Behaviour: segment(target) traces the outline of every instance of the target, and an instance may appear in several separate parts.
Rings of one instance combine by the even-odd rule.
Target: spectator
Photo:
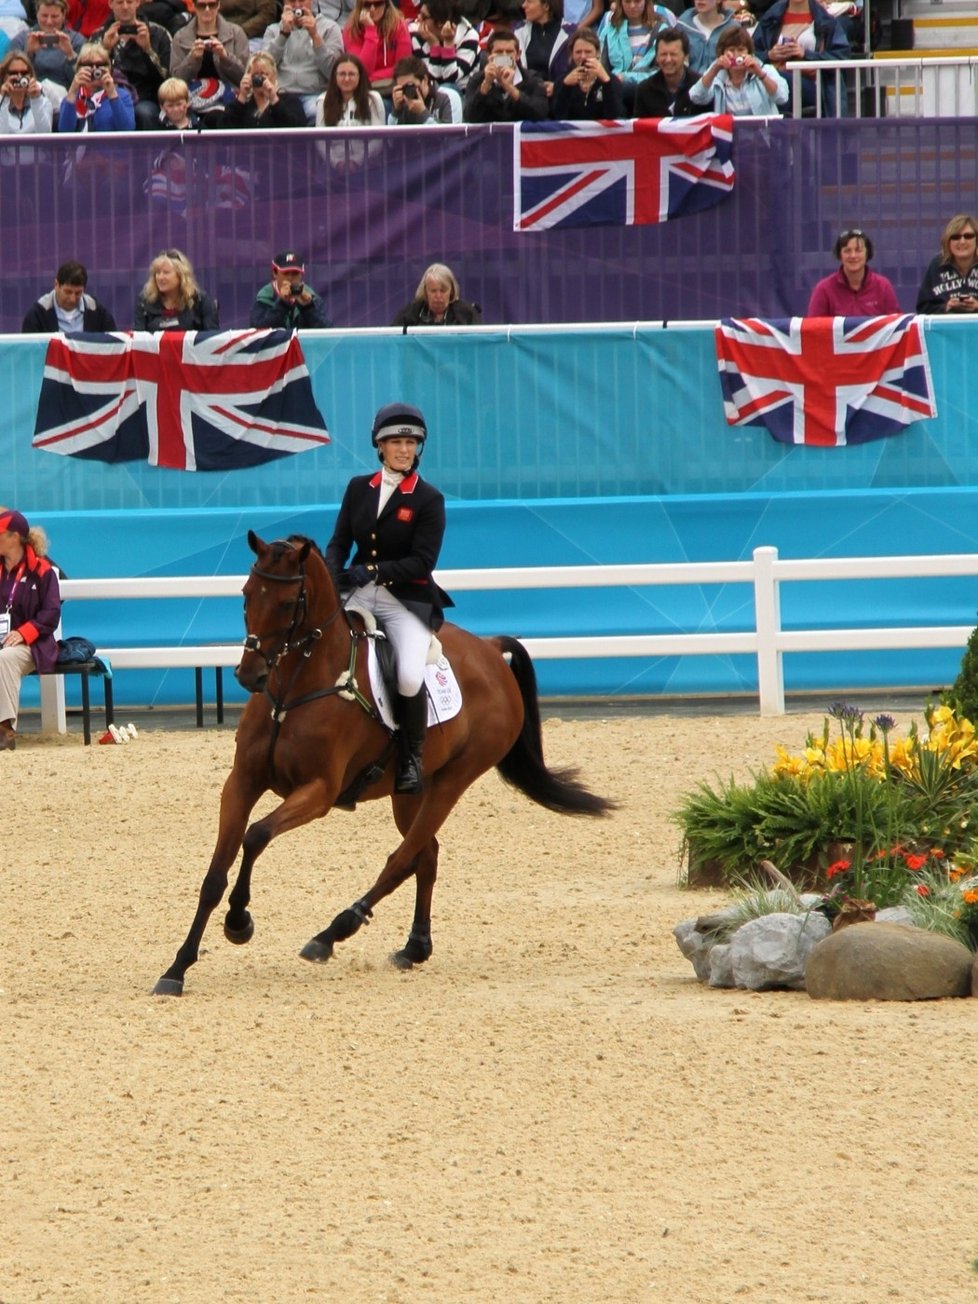
[[[634,112],[634,100],[637,88],[655,69],[655,44],[658,34],[674,25],[676,19],[650,0],[613,0],[612,7],[602,20],[597,30],[602,45],[604,65],[622,85],[625,110],[630,114]]]
[[[753,40],[758,59],[769,61],[781,73],[786,62],[803,60],[807,62],[849,59],[850,49],[841,24],[827,12],[817,0],[779,0],[763,14],[753,32]],[[813,67],[802,75],[802,111],[808,115],[815,114],[816,108],[818,71]],[[835,75],[829,73],[822,76],[822,101],[825,116],[835,116],[837,108],[844,109],[844,103],[837,106]]]
[[[188,81],[198,111],[213,115],[208,121],[219,126],[225,105],[239,85],[250,54],[248,37],[241,28],[223,18],[220,12],[220,0],[196,0],[194,17],[172,39],[170,69],[172,76]],[[218,87],[211,86],[216,80]]]
[[[304,282],[305,270],[303,259],[292,249],[275,256],[272,262],[272,281],[259,290],[251,310],[250,325],[257,328],[311,329],[331,327],[332,323],[326,318],[322,299]]]
[[[688,67],[689,38],[685,28],[663,28],[657,37],[655,50],[656,70],[651,76],[639,84],[636,90],[633,111],[635,117],[659,118],[692,116],[700,112],[700,108],[691,102],[689,93],[697,78]]]
[[[722,33],[737,21],[724,5],[724,0],[693,0],[693,6],[682,13],[679,22],[687,32],[690,42],[689,66],[696,74],[702,74],[716,58],[717,44]]]
[[[447,93],[439,90],[432,85],[427,68],[422,60],[410,56],[398,61],[394,70],[394,83],[392,89],[392,110],[388,117],[388,125],[420,125],[436,123],[451,123],[453,119],[452,106]]]
[[[221,15],[224,20],[241,28],[248,38],[251,52],[257,52],[268,27],[276,21],[278,10],[276,0],[221,0]],[[324,8],[320,0],[319,12]]]
[[[478,32],[468,20],[460,14],[456,0],[427,0],[421,6],[416,20],[410,26],[413,53],[426,64],[430,78],[437,87],[452,86],[462,94],[479,57],[479,43]]]
[[[542,81],[534,74],[522,68],[519,57],[520,49],[516,36],[511,32],[497,29],[490,35],[480,75],[471,79],[466,91],[464,110],[465,120],[471,122],[510,122],[522,120],[543,120],[549,116],[549,103]]]
[[[334,65],[326,92],[317,102],[316,125],[322,127],[370,127],[383,126],[385,121],[384,105],[379,93],[370,89],[366,71],[355,55],[343,54]],[[352,172],[362,167],[367,157],[382,150],[383,143],[376,139],[365,143],[348,139],[329,141],[328,147],[320,144],[320,153],[338,172]]]
[[[717,48],[717,58],[690,89],[690,99],[694,104],[712,108],[713,113],[728,113],[737,116],[756,116],[779,115],[779,106],[787,103],[789,96],[788,84],[771,65],[761,63],[755,55],[751,35],[739,24],[733,24],[720,38]]]
[[[807,316],[870,316],[901,312],[894,288],[887,278],[870,270],[868,266],[874,251],[872,240],[861,230],[853,228],[842,231],[834,243],[833,254],[841,265],[836,272],[818,282],[811,294],[807,312]]]
[[[156,256],[151,263],[147,280],[136,304],[134,316],[134,329],[151,332],[170,329],[185,330],[219,330],[219,311],[217,302],[198,288],[192,266],[187,256],[177,249],[168,249]]]
[[[45,532],[38,527],[32,529],[21,513],[4,508],[0,513],[0,750],[15,750],[21,680],[27,674],[51,672],[57,660],[57,642],[55,636],[61,617],[61,601],[56,568],[46,559],[47,543]]]
[[[82,46],[76,62],[74,78],[60,107],[57,128],[60,133],[118,131],[133,131],[136,125],[134,106],[130,92],[115,83],[108,53],[102,45],[96,42],[89,42]]]
[[[958,214],[948,221],[941,238],[939,254],[930,262],[923,276],[917,297],[916,310],[917,314],[962,313],[978,313],[978,220],[967,214]]]
[[[87,284],[87,269],[79,262],[72,260],[63,263],[57,270],[54,288],[34,303],[23,319],[22,333],[54,334],[58,332],[69,334],[83,332],[108,332],[117,330],[112,313],[85,291]]]
[[[317,98],[325,91],[333,65],[343,51],[343,38],[337,25],[326,17],[314,14],[311,8],[298,4],[285,4],[280,22],[270,25],[263,38],[262,51],[273,58],[278,70],[278,81],[282,92],[299,96],[309,125],[314,121]]]
[[[549,101],[553,98],[555,84],[562,79],[569,66],[569,39],[570,29],[563,26],[563,0],[522,0],[526,21],[515,28],[523,66],[541,80]]]
[[[461,299],[459,283],[450,268],[443,264],[435,263],[426,269],[416,290],[413,300],[400,311],[394,319],[392,325],[401,327],[444,325],[479,325],[482,321],[480,306]]]
[[[113,19],[103,27],[97,37],[110,57],[114,82],[130,89],[135,105],[136,129],[153,130],[159,126],[158,89],[168,75],[171,44],[169,35],[163,27],[153,22],[147,23],[137,17],[138,0],[109,0]]]
[[[17,51],[10,51],[0,64],[0,134],[19,136],[52,132],[53,108],[50,100],[45,94],[27,55]]]
[[[85,38],[91,38],[112,19],[108,0],[68,0],[67,26],[71,29],[76,30]]]
[[[278,82],[278,70],[272,55],[265,53],[259,53],[251,56],[234,98],[224,111],[222,126],[232,128],[268,128],[301,127],[308,125],[302,99],[297,95],[280,92]]]
[[[74,74],[75,60],[83,42],[81,33],[66,28],[67,0],[41,0],[37,7],[37,29],[19,34],[11,42],[10,49],[26,53],[33,63],[38,81],[47,80],[66,89],[70,86]]]
[[[399,60],[412,54],[411,34],[398,9],[388,0],[356,0],[353,12],[343,31],[343,43],[346,49],[359,57],[368,74],[372,87],[383,95],[389,92],[393,85],[394,67]]]
[[[186,82],[179,78],[171,77],[162,84],[159,91],[160,117],[160,128],[164,130],[191,131],[201,131],[206,125],[205,118],[190,107],[190,91]]]
[[[554,98],[553,115],[559,120],[614,119],[625,116],[621,83],[611,76],[602,63],[600,40],[592,28],[582,27],[571,37],[570,48],[571,69],[557,87]]]

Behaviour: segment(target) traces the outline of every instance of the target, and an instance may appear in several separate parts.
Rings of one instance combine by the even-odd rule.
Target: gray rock
[[[900,924],[912,927],[916,926],[914,919],[910,912],[903,906],[881,908],[877,913],[875,922],[879,923],[883,922],[895,924]]]
[[[964,945],[950,938],[918,928],[898,924],[875,922],[871,925],[861,923],[842,929],[826,938],[815,947],[808,959],[805,986],[814,999],[857,1000],[916,1000],[968,995],[972,992],[974,956]]]
[[[711,987],[724,988],[733,988],[735,984],[732,963],[730,954],[731,948],[729,943],[716,943],[709,952],[709,969],[708,982]]]
[[[806,915],[779,913],[763,916],[745,923],[733,936],[730,943],[730,958],[735,986],[755,990],[784,987],[799,989],[805,988],[805,970],[808,957],[815,945],[829,934],[831,927],[828,920],[820,913],[813,912]]]
[[[692,963],[697,978],[705,982],[709,979],[710,965],[709,954],[716,941],[715,934],[701,932],[697,929],[695,918],[682,921],[674,927],[673,934],[684,957]]]

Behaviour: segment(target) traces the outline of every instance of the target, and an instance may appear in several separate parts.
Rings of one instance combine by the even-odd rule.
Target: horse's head
[[[248,543],[256,557],[243,588],[245,629],[244,653],[235,674],[242,686],[252,693],[264,691],[270,673],[294,652],[308,656],[312,645],[321,637],[323,628],[339,609],[337,595],[321,554],[310,539],[298,535],[267,543],[249,530]]]

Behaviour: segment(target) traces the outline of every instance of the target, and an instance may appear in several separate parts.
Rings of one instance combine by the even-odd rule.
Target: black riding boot
[[[420,793],[423,787],[422,774],[422,757],[427,725],[427,692],[423,687],[414,697],[408,697],[398,694],[396,711],[399,730],[398,742],[399,752],[398,764],[394,788],[395,793],[412,794]]]

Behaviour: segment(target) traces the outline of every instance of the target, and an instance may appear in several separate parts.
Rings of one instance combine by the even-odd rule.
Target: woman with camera
[[[46,133],[52,131],[53,109],[34,73],[33,66],[25,54],[10,51],[0,64],[0,133],[7,135],[18,135]]]
[[[261,128],[306,127],[307,121],[301,98],[297,95],[278,91],[278,68],[270,54],[258,53],[251,56],[234,98],[225,110],[222,123],[223,127],[248,129]]]
[[[788,102],[789,86],[782,76],[770,64],[762,64],[755,55],[751,36],[738,22],[726,30],[718,41],[716,58],[691,88],[689,94],[691,102],[709,109],[714,113],[738,116],[780,116],[780,106]]]
[[[571,39],[571,69],[557,86],[554,98],[553,116],[560,121],[619,119],[625,116],[622,87],[620,82],[607,71],[602,62],[600,40],[592,28],[580,28]]]
[[[86,43],[79,52],[74,77],[60,108],[57,128],[58,132],[115,131],[135,131],[135,111],[132,98],[128,90],[117,86],[113,78],[109,55],[100,43]]]
[[[192,266],[187,256],[177,249],[167,249],[159,254],[150,265],[148,279],[137,301],[134,316],[134,330],[156,332],[168,329],[191,330],[219,330],[218,303],[198,287]]]
[[[221,114],[225,101],[239,85],[249,57],[249,40],[242,28],[220,16],[219,0],[196,0],[193,17],[173,35],[171,46],[169,74],[193,84],[192,88],[199,96],[202,89],[199,84],[213,79],[220,83],[220,92],[215,103],[200,104],[200,108],[215,114],[216,125],[221,125]]]

